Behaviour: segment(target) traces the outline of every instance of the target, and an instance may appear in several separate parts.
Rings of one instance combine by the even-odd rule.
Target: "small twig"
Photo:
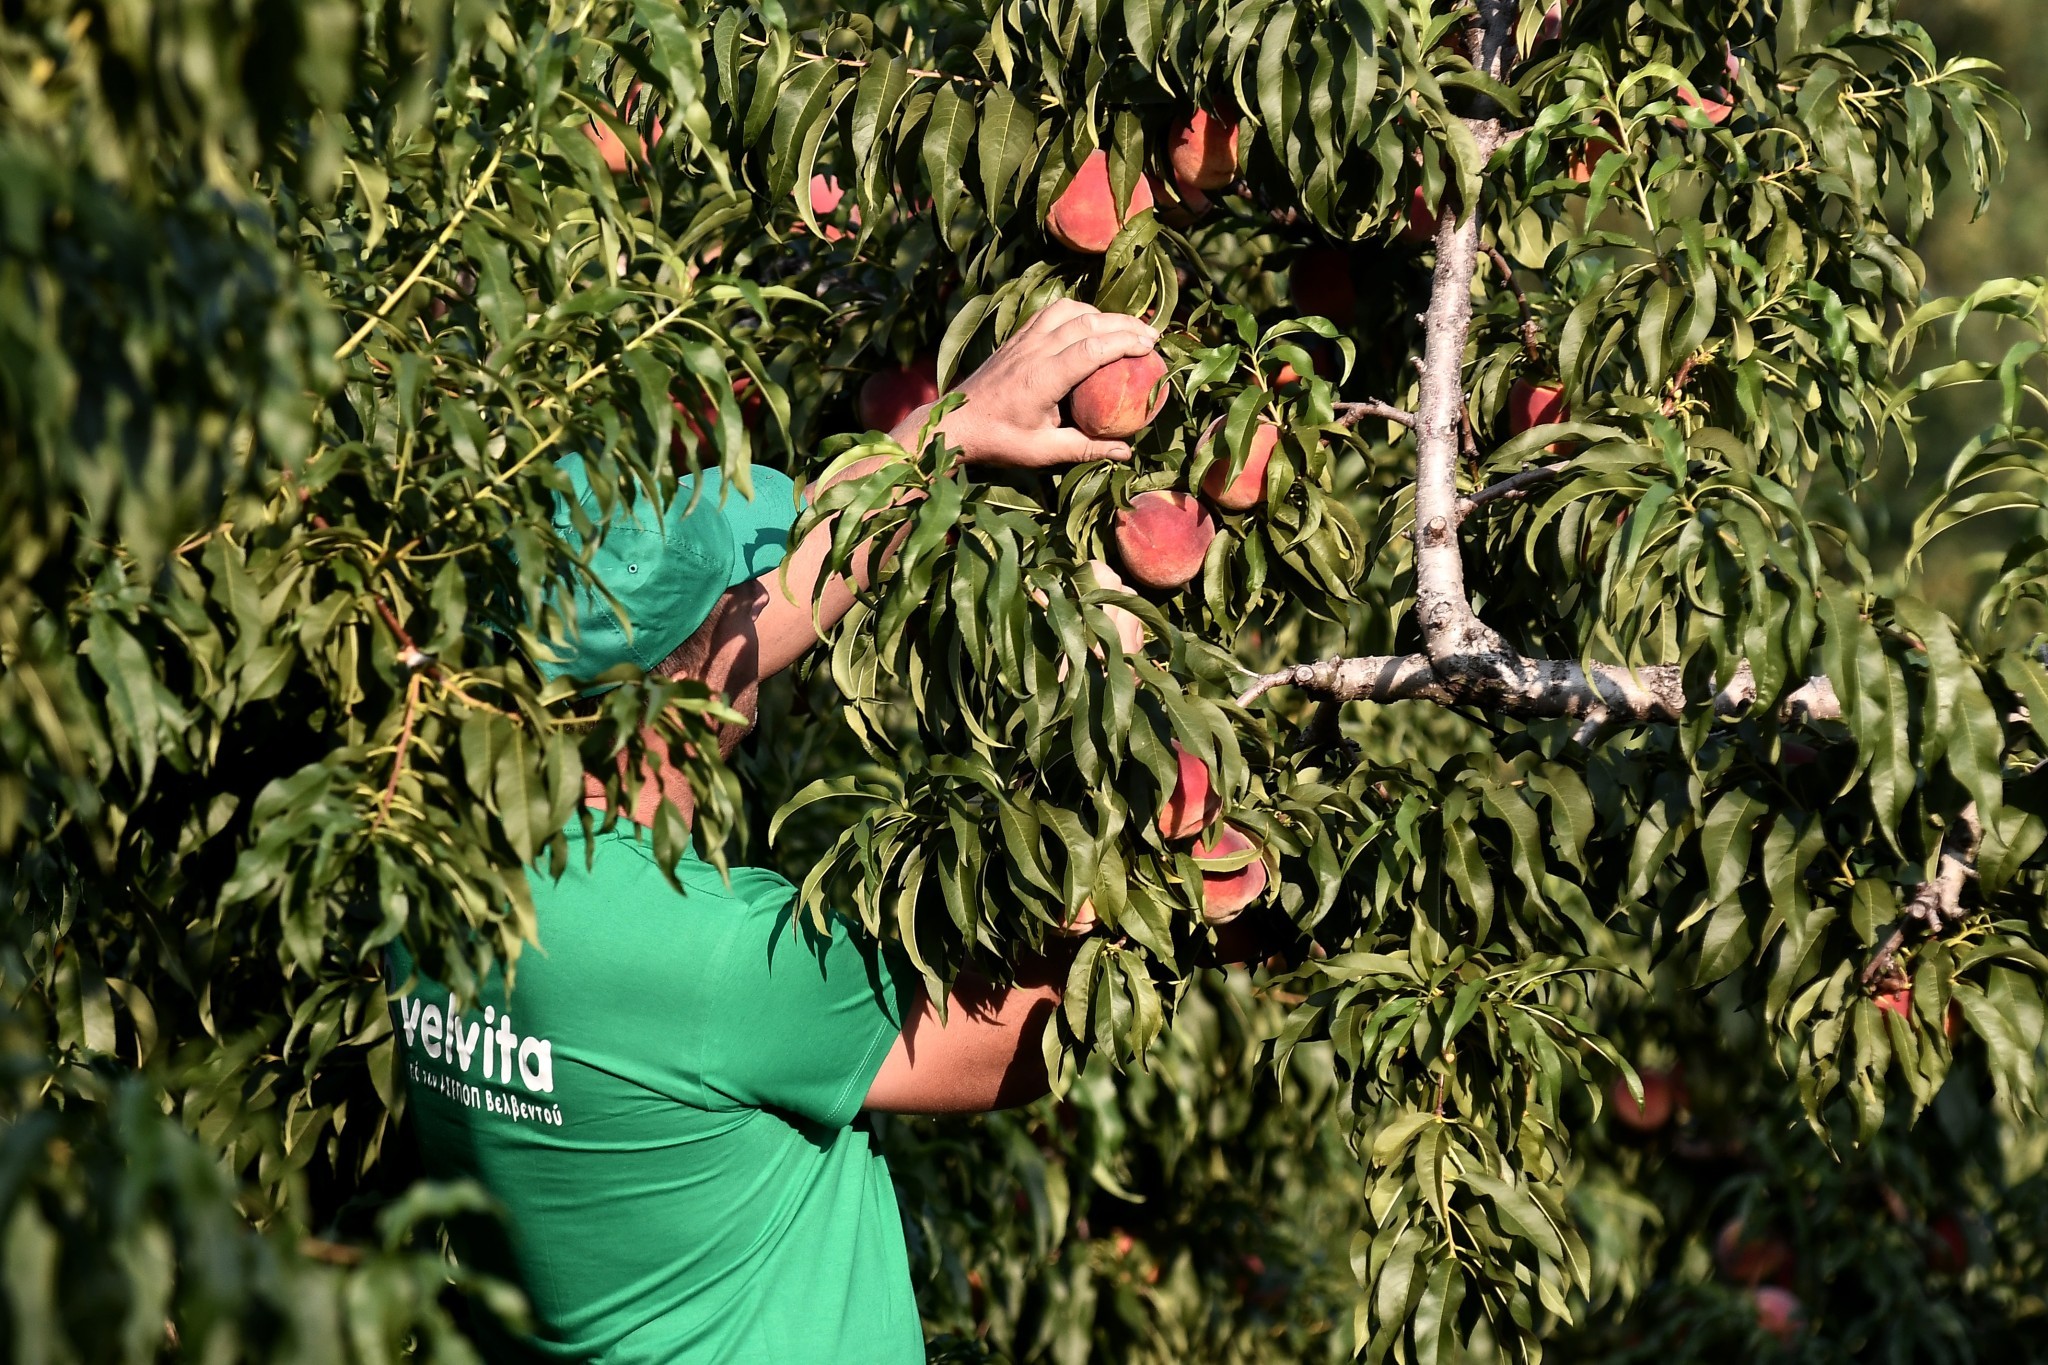
[[[1416,424],[1416,414],[1382,402],[1369,400],[1340,402],[1333,404],[1340,423],[1350,426],[1367,417],[1381,418],[1412,429]]]
[[[1708,357],[1705,352],[1699,352],[1688,357],[1677,371],[1668,387],[1662,410],[1663,415],[1668,418],[1675,416],[1679,402],[1697,366]]]
[[[873,58],[836,57],[826,54],[798,50],[792,54],[796,60],[811,64],[829,63],[852,69],[866,69],[873,64]],[[905,68],[907,74],[914,78],[937,79],[969,84],[988,88],[991,83],[984,79],[927,69]],[[754,46],[767,47],[766,39],[743,33],[740,40]]]
[[[380,828],[387,820],[404,766],[415,720],[422,674],[415,671],[408,680],[404,713],[400,732],[397,739],[391,771],[379,802],[378,810],[372,824],[372,830]]]
[[[1973,801],[1962,810],[1944,838],[1936,877],[1919,887],[1858,977],[1867,991],[1897,974],[1896,957],[1910,927],[1920,923],[1929,937],[1937,936],[1961,917],[1960,900],[1964,884],[1975,875],[1975,861],[1983,830],[1978,806]]]
[[[1461,403],[1459,411],[1459,418],[1461,438],[1461,451],[1466,459],[1476,464],[1479,458],[1476,436],[1469,412]]]
[[[1511,264],[1497,246],[1486,245],[1481,248],[1492,262],[1515,297],[1520,312],[1522,339],[1525,353],[1532,359],[1539,355],[1545,347],[1543,333],[1526,294],[1517,281]]]
[[[1458,500],[1458,514],[1461,522],[1479,507],[1496,500],[1519,500],[1527,497],[1532,488],[1559,476],[1571,469],[1570,461],[1559,461],[1548,464],[1526,468]]]
[[[386,319],[391,311],[419,280],[457,232],[491,182],[503,154],[502,146],[496,149],[459,207],[419,261],[403,280],[387,294],[383,302],[356,331],[336,351],[333,358],[338,361],[346,358]]]
[[[373,592],[371,601],[387,627],[391,631],[398,646],[398,661],[409,670],[416,671],[437,666],[433,658],[419,649],[396,616],[392,608],[381,595]]]
[[[364,1261],[364,1251],[358,1247],[341,1244],[311,1236],[305,1236],[300,1239],[298,1246],[299,1253],[308,1259],[339,1267],[355,1267]]]

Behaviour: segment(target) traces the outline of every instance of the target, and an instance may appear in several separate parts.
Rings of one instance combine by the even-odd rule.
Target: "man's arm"
[[[1128,459],[1130,448],[1122,442],[1094,440],[1060,423],[1059,404],[1074,387],[1102,366],[1121,358],[1148,354],[1158,342],[1155,330],[1132,316],[1103,313],[1077,301],[1061,300],[1047,306],[957,389],[966,400],[942,420],[940,430],[969,463],[1011,468],[1051,468],[1103,459]],[[758,682],[792,665],[847,613],[883,554],[855,553],[852,579],[824,580],[837,518],[823,522],[772,571],[730,592],[731,605],[714,632],[701,680],[730,699],[748,695]],[[930,409],[913,411],[891,434],[901,445],[915,442]],[[885,456],[853,465],[832,480],[863,477],[884,465]]]
[[[927,1114],[976,1113],[1022,1105],[1042,1097],[1050,1088],[1042,1051],[1043,1036],[1062,1000],[1067,971],[1078,945],[1070,946],[1027,963],[1014,986],[1000,987],[979,977],[963,976],[950,992],[945,1021],[929,997],[922,994],[907,1016],[905,1026],[872,1083],[863,1107],[870,1111]],[[1216,965],[1261,961],[1299,935],[1292,923],[1277,909],[1262,906],[1217,929]]]

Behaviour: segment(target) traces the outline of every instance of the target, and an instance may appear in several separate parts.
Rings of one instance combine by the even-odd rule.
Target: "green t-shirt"
[[[770,871],[734,868],[730,883],[692,855],[677,870],[688,894],[679,896],[656,865],[645,832],[621,820],[613,832],[586,835],[572,822],[566,874],[529,873],[538,912],[538,942],[519,957],[509,1003],[498,985],[477,1002],[454,1002],[401,951],[393,953],[394,1011],[415,1124],[430,1175],[478,1180],[509,1212],[508,1242],[464,1248],[473,1261],[520,1284],[535,1310],[534,1338],[489,1355],[542,1361],[898,1364],[925,1359],[900,1218],[885,1163],[856,1119],[869,1085],[897,1036],[910,998],[886,963],[843,931],[827,939],[792,921],[794,888]]]

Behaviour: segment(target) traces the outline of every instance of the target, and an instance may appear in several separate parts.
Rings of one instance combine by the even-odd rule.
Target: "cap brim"
[[[783,472],[755,464],[748,471],[752,492],[751,498],[728,486],[717,469],[704,470],[686,479],[678,497],[687,498],[693,494],[715,506],[732,532],[733,558],[726,585],[728,589],[776,570],[788,553],[789,532],[804,510],[793,481]]]

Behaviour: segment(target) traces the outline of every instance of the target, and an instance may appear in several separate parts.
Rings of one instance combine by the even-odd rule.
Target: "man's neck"
[[[633,824],[651,828],[663,803],[672,806],[687,826],[694,818],[694,799],[687,781],[679,770],[668,760],[666,744],[652,732],[643,732],[649,748],[637,785],[629,783],[627,789],[632,795],[631,805],[622,812]],[[584,779],[584,804],[600,810],[608,809],[605,783],[594,774],[586,773]],[[624,757],[620,761],[621,776],[626,774]]]

